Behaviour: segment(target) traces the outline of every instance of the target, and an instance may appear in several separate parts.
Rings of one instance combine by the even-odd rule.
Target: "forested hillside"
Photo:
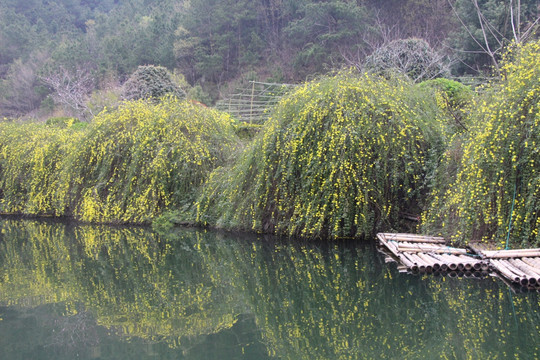
[[[114,105],[122,98],[120,87],[140,65],[162,66],[172,74],[172,79],[191,98],[210,104],[226,95],[243,81],[255,79],[272,82],[299,83],[324,73],[345,67],[363,68],[368,57],[398,39],[419,38],[426,41],[434,55],[432,59],[447,68],[449,76],[482,75],[498,64],[503,46],[511,41],[534,37],[539,13],[539,0],[507,1],[483,0],[359,0],[355,1],[263,0],[102,0],[0,0],[0,115],[8,118],[29,117],[46,118],[55,115],[70,115],[89,118],[107,105]],[[77,99],[66,99],[67,94],[76,94]]]

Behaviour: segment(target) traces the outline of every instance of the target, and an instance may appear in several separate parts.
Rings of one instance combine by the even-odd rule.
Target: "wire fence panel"
[[[216,103],[216,108],[229,113],[236,118],[241,121],[258,124],[262,124],[266,120],[268,110],[273,106],[278,103],[282,96],[286,94],[290,89],[296,86],[291,84],[284,84],[250,81],[250,86],[246,88],[240,88],[236,90],[237,92],[226,99],[221,100]]]

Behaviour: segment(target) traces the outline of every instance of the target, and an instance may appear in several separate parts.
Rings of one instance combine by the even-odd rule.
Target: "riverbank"
[[[540,243],[540,173],[537,169],[540,155],[536,150],[540,141],[540,44],[531,43],[508,53],[501,78],[475,92],[456,82],[444,79],[417,84],[401,79],[346,72],[312,81],[294,89],[270,112],[268,120],[252,141],[237,137],[239,124],[227,114],[171,98],[157,102],[134,101],[102,113],[88,125],[73,121],[45,124],[0,123],[0,212],[67,217],[90,223],[154,223],[158,226],[185,224],[325,240],[369,237],[380,231],[420,232],[444,236],[455,244],[465,244],[471,239],[498,241],[508,238],[512,247],[531,247]],[[411,218],[421,218],[421,224],[410,223]]]

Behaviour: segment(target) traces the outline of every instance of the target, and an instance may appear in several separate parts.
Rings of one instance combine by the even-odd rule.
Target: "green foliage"
[[[90,111],[94,114],[98,114],[103,110],[107,108],[114,108],[118,106],[120,102],[121,95],[120,94],[120,89],[114,89],[99,90],[93,91],[88,100],[87,105]]]
[[[440,172],[445,173],[447,168],[457,167],[457,175],[450,186],[439,186],[435,188],[432,205],[424,217],[426,231],[439,232],[453,241],[465,243],[473,239],[496,240],[501,246],[505,244],[509,223],[512,218],[510,238],[514,245],[536,246],[540,245],[540,174],[538,174],[540,133],[540,42],[535,42],[515,49],[508,53],[506,62],[502,69],[503,77],[500,83],[491,84],[473,106],[472,121],[475,125],[470,134],[462,140],[464,146],[454,144],[445,155]]]
[[[0,129],[0,211],[9,213],[65,215],[89,222],[120,222],[139,223],[148,222],[167,209],[177,209],[186,204],[191,204],[198,188],[212,169],[226,160],[235,147],[237,140],[232,120],[229,116],[201,106],[167,97],[161,103],[152,104],[142,101],[127,102],[115,110],[103,112],[85,129],[72,119],[57,118],[50,121],[48,125],[2,123]]]
[[[429,174],[435,169],[437,155],[442,151],[444,140],[444,124],[434,98],[416,90],[413,84],[397,80],[393,82],[367,75],[360,76],[348,73],[306,84],[282,100],[260,134],[233,167],[218,169],[211,175],[197,204],[199,222],[218,226],[309,237],[326,237],[335,238],[370,234],[383,227],[387,229],[400,227],[399,215],[415,210],[422,198]]]
[[[261,130],[263,125],[244,122],[239,122],[236,127],[236,134],[237,134],[239,138],[244,139],[252,140]]]
[[[354,2],[335,0],[332,1],[310,2],[304,2],[299,10],[300,18],[292,21],[284,30],[291,45],[298,49],[294,62],[294,68],[302,76],[308,76],[314,73],[324,73],[332,64],[343,63],[344,59],[340,52],[357,53],[364,50],[365,45],[361,40],[362,34],[367,33],[368,16],[365,7]]]
[[[214,102],[212,98],[208,93],[204,91],[201,85],[197,84],[190,89],[189,90],[187,94],[187,98],[191,100],[194,100],[203,104],[208,105],[212,104]]]
[[[383,1],[313,0],[269,0],[256,2],[245,0],[214,0],[84,1],[9,0],[0,2],[0,113],[5,116],[20,116],[35,112],[39,107],[42,112],[52,113],[50,100],[38,88],[44,84],[36,80],[48,69],[91,69],[94,80],[88,94],[96,90],[106,91],[104,98],[94,96],[87,108],[96,115],[107,101],[114,103],[108,88],[111,78],[117,83],[124,80],[141,65],[153,64],[182,72],[190,84],[200,84],[211,97],[192,96],[207,105],[216,101],[226,85],[248,71],[255,71],[258,80],[278,78],[277,82],[300,82],[317,74],[327,73],[346,64],[360,67],[367,53],[381,44],[400,36],[424,38],[433,46],[443,43],[456,22],[447,0],[387,0]],[[507,4],[492,0],[479,2],[483,9],[489,19],[503,19],[502,23],[494,22],[494,28],[508,36],[510,28]],[[485,59],[478,57],[478,44],[471,40],[472,47],[465,43],[470,36],[465,31],[455,43],[457,48],[467,51],[460,54],[475,54],[471,67],[481,67]],[[522,0],[522,29],[525,33],[536,16],[534,0]],[[466,6],[471,2],[458,0],[456,7],[468,25],[474,23],[475,14]]]
[[[176,40],[174,46],[179,66],[192,84],[201,79],[216,83],[232,78],[237,74],[242,66],[250,66],[259,62],[262,57],[264,43],[261,38],[265,36],[261,29],[261,19],[257,19],[257,2],[245,0],[223,0],[219,1],[199,0],[191,0],[182,18],[182,24],[175,30]]]
[[[473,100],[474,94],[470,87],[455,81],[443,78],[434,79],[425,81],[419,84],[420,88],[425,88],[432,92],[435,92],[437,98],[437,102],[440,108],[445,110],[449,116],[449,118],[453,120],[453,124],[455,128],[455,132],[467,130],[470,126],[469,122],[470,118],[466,115]]]
[[[64,206],[70,209],[77,218],[92,222],[148,222],[165,209],[176,208],[191,201],[201,183],[215,166],[225,161],[235,146],[234,130],[230,116],[187,102],[181,102],[171,97],[158,104],[152,105],[142,101],[126,103],[117,110],[100,114],[85,139],[70,155],[63,191]]]
[[[123,92],[123,98],[129,100],[148,99],[152,99],[156,100],[165,95],[171,95],[180,98],[185,97],[185,92],[173,83],[170,74],[165,67],[149,65],[147,66],[139,66],[137,70],[131,75],[124,85]]]
[[[48,119],[47,119],[45,123],[45,124],[49,126],[59,127],[66,128],[64,127],[69,127],[76,123],[80,122],[77,118],[69,117],[52,117]]]
[[[436,53],[425,40],[414,38],[395,40],[379,48],[366,58],[365,64],[366,70],[376,73],[382,74],[395,72],[406,75],[415,82],[419,82],[448,75],[448,70],[443,60],[442,56]]]

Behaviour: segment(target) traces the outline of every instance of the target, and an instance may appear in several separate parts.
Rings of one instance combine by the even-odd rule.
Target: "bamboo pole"
[[[510,280],[514,283],[520,283],[520,278],[513,273],[504,266],[499,263],[499,260],[493,260],[492,262],[492,266],[506,279]]]
[[[427,261],[419,255],[421,254],[419,253],[414,253],[416,254],[411,254],[409,255],[416,259],[419,264],[424,267],[424,271],[428,273],[430,273],[433,271],[433,267],[431,262]]]
[[[464,255],[459,255],[458,257],[463,259],[466,264],[466,269],[476,271],[487,270],[489,269],[489,265],[485,262],[477,259],[471,258],[470,256]]]
[[[386,243],[387,247],[389,247],[393,249],[396,253],[398,252],[397,245],[395,242],[391,241]]]
[[[432,266],[434,271],[439,271],[441,266],[439,260],[432,256],[428,254],[421,254],[421,257],[424,258],[431,263]],[[420,254],[419,255],[420,257]]]
[[[411,256],[412,256],[417,259],[417,260],[423,267],[425,272],[430,273],[433,271],[433,267],[431,263],[429,261],[425,261],[420,255],[422,254],[420,253],[416,253],[418,254],[411,254]]]
[[[426,271],[426,266],[418,257],[413,254],[402,253],[402,255],[406,257],[415,264],[419,272],[424,272]]]
[[[524,271],[539,278],[540,278],[540,268],[539,268],[532,266],[522,259],[512,259],[508,261],[510,261],[513,263],[522,267]]]
[[[397,248],[394,248],[394,246],[390,246],[389,244],[390,243],[386,241],[385,237],[381,234],[377,234],[377,238],[378,237],[380,242],[399,259],[400,257],[398,251],[397,253]]]
[[[413,271],[419,271],[419,268],[417,264],[415,264],[415,262],[404,254],[397,255],[400,260],[404,264]]]
[[[404,256],[400,256],[400,259],[402,262],[404,264],[412,270],[418,270],[418,266],[412,261],[406,257]]]
[[[536,257],[524,257],[521,259],[526,259],[527,261],[528,262],[533,264],[535,264],[531,266],[533,266],[540,269],[540,258]]]
[[[471,259],[470,257],[462,255],[460,255],[457,257],[461,260],[459,260],[463,265],[463,266],[466,271],[470,271],[473,269],[473,265],[474,259]]]
[[[445,254],[441,254],[440,257],[446,262],[448,269],[450,269],[452,271],[456,271],[458,267],[454,259]]]
[[[465,266],[463,260],[460,256],[459,254],[444,254],[445,257],[457,265],[457,270],[461,272],[462,272],[465,270]]]
[[[457,269],[457,266],[455,269],[451,269],[450,267],[450,263],[447,258],[442,255],[444,254],[437,254],[431,253],[430,255],[439,261],[440,266],[442,271],[451,271]]]
[[[527,257],[523,257],[522,260],[531,266],[539,270],[540,272],[540,259],[536,258]]]
[[[540,249],[521,249],[519,250],[504,250],[480,251],[485,256],[491,258],[499,258],[522,257],[540,257]]]
[[[398,251],[415,252],[433,252],[437,253],[460,254],[465,254],[467,253],[466,249],[453,248],[444,246],[428,245],[429,244],[422,245],[424,244],[398,244]]]
[[[510,259],[506,261],[508,261],[510,265],[522,272],[523,272],[525,280],[526,278],[528,282],[528,283],[523,285],[535,286],[537,282],[537,278],[533,275],[529,273],[525,267],[521,264],[517,263],[514,259]]]
[[[540,283],[540,274],[537,273],[535,268],[532,268],[528,265],[522,261],[517,259],[509,259],[508,262],[513,266],[522,271],[526,276],[528,280],[529,284],[529,285],[534,286],[538,283]]]
[[[516,283],[523,285],[528,285],[528,280],[521,272],[510,265],[510,264],[503,260],[492,260],[492,263],[497,270],[502,274],[508,278]]]
[[[440,266],[440,270],[444,272],[448,271],[448,266],[446,262],[440,255],[441,254],[431,254],[431,256],[438,260],[438,262]]]
[[[397,270],[401,273],[403,273],[408,272],[409,268],[405,265],[402,264],[397,266]]]
[[[440,268],[440,264],[436,261],[438,260],[426,254],[422,253],[418,253],[417,256],[422,259],[425,263],[429,264],[429,265],[433,270],[434,271],[438,271]]]
[[[388,239],[399,241],[415,242],[428,243],[435,243],[444,244],[445,242],[444,238],[440,237],[427,236],[411,234],[393,233],[380,233]]]

